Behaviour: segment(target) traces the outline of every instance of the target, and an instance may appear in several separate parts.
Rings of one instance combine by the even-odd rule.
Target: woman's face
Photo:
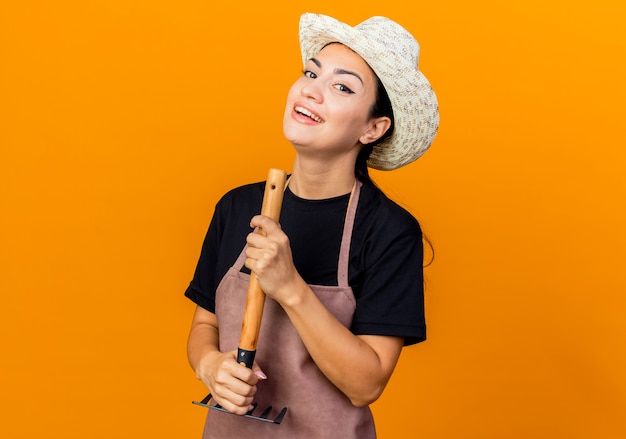
[[[370,117],[370,110],[376,99],[377,80],[372,70],[362,58],[346,46],[339,44],[330,44],[324,48],[313,58],[307,62],[303,74],[289,90],[283,124],[284,134],[300,154],[315,153],[315,157],[322,158],[322,153],[330,155],[358,151],[361,143],[369,143],[374,140],[369,139],[375,120]]]

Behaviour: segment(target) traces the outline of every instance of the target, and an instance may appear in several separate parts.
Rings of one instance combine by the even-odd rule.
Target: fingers
[[[260,215],[255,215],[252,219],[250,224],[252,228],[257,228],[261,229],[263,235],[267,235],[272,234],[279,230],[280,230],[280,226],[277,222],[266,216]]]
[[[259,215],[254,217],[251,221],[252,226],[259,229],[259,233],[250,233],[246,239],[248,246],[246,253],[247,258],[246,266],[254,271],[257,275],[261,275],[267,267],[273,264],[275,260],[289,248],[289,241],[286,235],[282,231],[279,224],[267,217]]]
[[[265,380],[268,378],[255,361],[252,370],[245,367],[241,368],[237,367],[232,376],[237,377],[237,381],[231,381],[226,374],[226,380],[217,379],[219,383],[220,399],[215,399],[221,406],[232,413],[239,414],[244,414],[251,410],[254,397],[257,389],[256,385],[252,385],[248,382],[246,387],[246,381],[238,377],[244,377],[249,378],[251,374],[255,377],[251,380],[256,383],[260,380]]]
[[[231,413],[242,415],[247,413],[251,408],[254,398],[254,394],[250,395],[241,395],[240,393],[234,392],[228,389],[220,389],[219,393],[216,391],[212,392],[212,397],[216,403],[220,405],[223,408]]]
[[[267,378],[266,374],[264,373],[256,362],[254,362],[252,369],[252,370],[259,380],[266,380]]]
[[[250,221],[253,226],[261,228],[267,234],[254,233],[248,234],[247,243],[245,266],[252,271],[258,280],[263,292],[269,297],[281,303],[289,298],[291,293],[289,289],[299,277],[294,265],[288,236],[281,230],[280,225],[269,218],[260,215],[255,217]]]
[[[245,265],[250,269],[258,276],[262,276],[271,265],[278,253],[278,250],[275,244],[268,244],[262,248],[256,247],[249,241],[248,247],[246,250],[246,258]],[[254,241],[253,237],[250,241]]]
[[[256,385],[259,381],[259,377],[255,372],[236,362],[236,352],[229,352],[221,358],[221,361],[208,381],[207,385],[215,401],[225,409],[236,414],[244,414],[248,412],[252,403],[257,390]]]

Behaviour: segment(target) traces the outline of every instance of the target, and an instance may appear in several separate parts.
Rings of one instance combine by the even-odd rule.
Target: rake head
[[[253,403],[253,408],[242,416],[244,417],[261,421],[276,424],[280,424],[287,411],[287,407],[283,407],[279,414],[273,419],[268,418],[268,417],[272,411],[272,406],[269,406],[258,416],[253,415],[253,413],[257,407],[257,403]],[[199,405],[207,408],[221,411],[227,413],[231,413],[222,407],[218,404],[211,405],[209,402],[213,396],[209,394],[201,401],[192,401],[193,404]]]

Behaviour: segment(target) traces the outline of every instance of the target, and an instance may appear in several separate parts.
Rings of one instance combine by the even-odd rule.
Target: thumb
[[[267,378],[266,374],[264,373],[256,362],[254,362],[252,369],[255,375],[261,380],[266,380]]]

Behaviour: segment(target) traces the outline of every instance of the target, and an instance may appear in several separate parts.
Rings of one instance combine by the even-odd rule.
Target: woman
[[[325,15],[303,14],[300,23],[300,39],[305,71],[289,90],[283,123],[284,133],[297,152],[285,195],[279,224],[259,214],[265,184],[257,183],[237,188],[225,195],[218,203],[204,243],[195,275],[185,294],[197,304],[188,341],[189,360],[199,379],[209,388],[215,402],[234,414],[245,414],[254,400],[260,406],[287,406],[289,410],[280,426],[209,409],[203,437],[332,438],[372,438],[376,436],[369,405],[381,395],[396,365],[402,347],[425,340],[422,267],[423,259],[421,228],[414,218],[382,193],[369,179],[367,167],[385,170],[397,169],[419,158],[432,143],[438,127],[438,105],[431,87],[417,67],[419,45],[406,30],[385,17],[373,17],[353,28]],[[237,364],[236,351],[250,270],[254,271],[267,298],[254,369]],[[250,232],[260,226],[267,236]]]

